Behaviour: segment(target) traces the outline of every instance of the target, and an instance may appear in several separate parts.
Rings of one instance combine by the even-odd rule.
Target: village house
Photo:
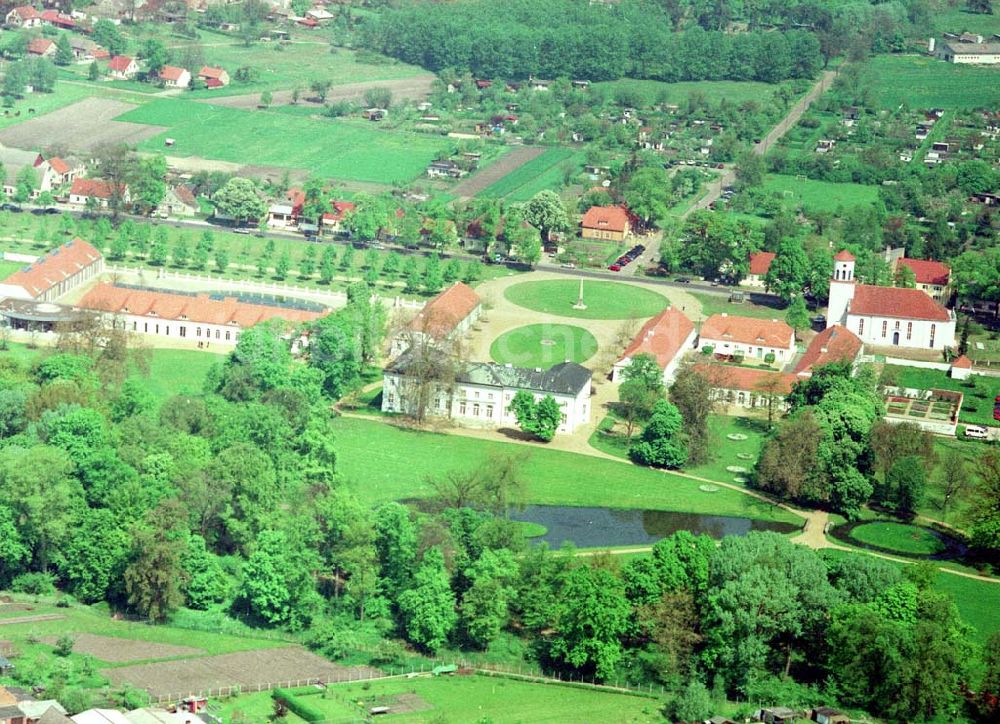
[[[15,28],[26,28],[37,27],[42,24],[41,14],[34,7],[28,6],[20,6],[14,8],[7,13],[5,17],[5,23],[8,27]]]
[[[778,365],[791,360],[795,353],[794,330],[785,322],[777,320],[767,320],[723,314],[714,314],[704,321],[699,336],[699,345],[703,350],[707,347],[711,347],[714,354],[728,357],[739,356],[763,360],[772,354]]]
[[[426,172],[429,177],[460,178],[466,174],[466,171],[456,162],[452,160],[440,160],[432,161],[427,168]]]
[[[277,229],[293,229],[297,228],[302,213],[305,200],[305,195],[302,190],[293,188],[287,191],[284,200],[271,205],[268,210],[267,227]]]
[[[190,85],[191,75],[187,69],[174,66],[164,65],[159,72],[159,77],[165,87],[172,88],[186,88]]]
[[[209,89],[223,87],[229,84],[230,80],[230,76],[226,70],[220,67],[203,66],[200,70],[197,75],[199,79],[203,80]]]
[[[516,367],[494,363],[469,363],[462,365],[452,384],[432,383],[431,390],[424,396],[416,395],[416,386],[421,383],[413,377],[414,355],[407,351],[384,370],[382,410],[390,413],[415,414],[417,401],[422,397],[427,403],[424,413],[430,416],[444,417],[464,425],[492,428],[517,425],[516,417],[509,405],[519,391],[528,391],[538,400],[547,395],[553,396],[560,408],[561,417],[557,432],[570,433],[590,420],[591,371],[578,363],[566,362],[558,364],[547,370]]]
[[[326,22],[332,20],[335,16],[323,7],[318,6],[306,11],[305,16],[319,23]]]
[[[167,187],[164,198],[157,207],[157,215],[164,217],[178,216],[189,217],[196,215],[199,211],[198,202],[190,186],[183,184],[179,184]]]
[[[946,264],[931,260],[917,260],[903,257],[897,260],[896,269],[902,266],[910,269],[914,275],[916,288],[923,291],[938,302],[945,303],[950,295],[950,269]]]
[[[857,284],[854,277],[855,257],[847,251],[842,251],[834,257],[834,271],[830,286],[827,325],[842,324],[866,343],[877,346],[888,346],[927,350],[940,350],[955,345],[955,315],[920,289],[896,288]]]
[[[28,54],[39,57],[50,57],[55,55],[56,51],[55,43],[51,40],[46,38],[34,38],[29,41],[27,49]]]
[[[799,378],[806,378],[811,377],[814,369],[833,363],[849,361],[853,369],[857,369],[863,350],[863,342],[848,329],[840,325],[834,325],[827,328],[814,337],[812,341],[794,367],[793,374]]]
[[[947,62],[958,64],[994,65],[1000,63],[1000,43],[996,42],[985,43],[981,42],[971,43],[952,42],[942,43],[939,53],[940,57]]]
[[[742,281],[742,285],[746,286],[762,288],[766,288],[766,276],[776,255],[774,252],[766,252],[762,251],[750,254],[749,259],[749,271],[747,277]]]
[[[402,354],[413,345],[428,341],[436,346],[455,341],[465,334],[478,319],[482,309],[480,297],[472,288],[462,282],[458,282],[431,299],[406,327],[393,337],[390,343],[390,356],[395,357]]]
[[[669,385],[673,380],[680,362],[685,353],[693,348],[697,335],[693,322],[675,307],[669,307],[661,313],[648,320],[614,364],[612,372],[612,382],[619,382],[635,356],[641,354],[648,354],[654,357],[658,365],[663,371],[663,380],[665,385]]]
[[[40,175],[39,186],[39,191],[52,191],[64,185],[72,183],[77,177],[81,177],[86,171],[85,164],[75,159],[65,159],[58,157],[45,158],[39,153],[33,165]]]
[[[330,201],[331,212],[324,212],[321,218],[321,225],[323,230],[335,234],[345,233],[347,230],[343,224],[349,214],[355,210],[356,206],[353,202],[343,201]]]
[[[111,183],[100,179],[77,178],[72,181],[69,197],[69,204],[74,206],[85,207],[90,199],[100,208],[107,208],[114,196],[115,189]],[[121,202],[127,206],[130,202],[130,194],[127,184],[121,188]]]
[[[325,312],[314,311],[241,302],[234,298],[212,299],[206,294],[197,295],[143,290],[121,287],[108,283],[100,283],[88,292],[78,303],[78,307],[104,313],[116,328],[148,336],[177,338],[200,342],[213,342],[232,346],[236,344],[242,331],[262,322],[278,318],[295,325],[323,317]]]
[[[25,167],[32,168],[38,154],[31,152],[9,147],[4,147],[0,143],[0,165],[2,165],[3,191],[7,198],[13,198],[17,195],[18,177]],[[36,182],[30,198],[36,197],[39,192],[37,185],[37,172],[36,175]]]
[[[592,206],[583,216],[581,223],[581,238],[588,239],[622,241],[628,236],[631,230],[631,220],[628,212],[623,206]]]
[[[782,411],[786,409],[785,399],[797,380],[795,375],[771,370],[708,362],[696,364],[695,370],[708,380],[710,388],[710,398],[722,404],[753,410],[759,407],[766,407],[771,399],[777,405],[776,409]]]
[[[40,15],[41,24],[53,26],[65,30],[77,30],[78,24],[74,18],[68,15],[63,14],[53,9],[46,9]]]
[[[87,61],[108,59],[109,55],[108,51],[95,42],[85,37],[75,34],[70,36],[70,44],[75,61]]]
[[[97,249],[82,239],[76,238],[60,246],[34,262],[13,273],[0,283],[0,297],[12,297],[18,299],[51,302],[75,288],[99,275],[104,269],[103,257]]]
[[[114,79],[125,80],[134,78],[139,73],[139,68],[134,58],[128,56],[118,55],[110,59],[108,66],[108,75]]]
[[[963,354],[953,359],[950,364],[949,375],[952,378],[958,380],[967,380],[972,373],[973,364],[970,358]]]

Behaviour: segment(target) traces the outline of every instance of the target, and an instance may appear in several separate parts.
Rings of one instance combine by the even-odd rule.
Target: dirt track
[[[113,99],[91,97],[66,107],[10,127],[0,132],[0,143],[13,147],[30,150],[35,150],[51,145],[63,145],[77,152],[87,152],[105,143],[124,143],[133,145],[165,131],[165,127],[112,120],[137,106]]]
[[[416,100],[425,98],[431,93],[431,85],[436,77],[432,75],[427,75],[398,80],[371,81],[332,86],[326,96],[326,101],[357,100],[362,99],[367,90],[375,88],[386,88],[391,91],[394,102],[405,99]],[[202,98],[198,101],[215,105],[236,108],[256,108],[260,100],[260,93]],[[292,90],[281,90],[272,92],[272,106],[290,105],[292,101]],[[300,104],[321,109],[323,104],[311,103],[304,98],[310,94],[307,89],[303,94]]]
[[[456,185],[452,192],[461,198],[469,198],[481,192],[521,166],[542,154],[546,150],[540,147],[524,146],[513,149],[501,157],[497,162],[478,172]]]

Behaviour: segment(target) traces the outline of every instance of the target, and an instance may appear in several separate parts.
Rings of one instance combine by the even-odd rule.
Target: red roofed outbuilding
[[[460,337],[472,326],[479,317],[481,310],[481,300],[478,294],[469,286],[461,282],[457,282],[428,302],[423,308],[410,322],[405,329],[392,340],[389,353],[394,357],[405,351],[419,339],[429,338],[436,343],[443,343]]]
[[[714,363],[702,363],[695,366],[695,370],[707,379],[711,388],[711,399],[721,403],[751,409],[766,407],[773,400],[779,410],[784,410],[787,406],[784,399],[789,393],[797,380],[796,375],[764,369]]]
[[[791,327],[783,321],[734,316],[723,313],[710,316],[703,324],[699,338],[699,346],[703,348],[707,346],[712,347],[715,354],[720,355],[762,359],[770,353],[775,355],[775,359],[779,364],[791,360],[795,353],[794,333]]]
[[[56,45],[52,40],[45,38],[34,38],[28,42],[27,52],[31,55],[42,57],[49,57],[55,55],[56,51]]]
[[[743,285],[763,288],[767,285],[765,278],[776,255],[774,252],[761,251],[752,253],[749,258],[749,271],[747,276],[743,281]]]
[[[953,359],[951,363],[950,375],[953,379],[964,380],[970,376],[973,368],[973,364],[970,358],[963,354]]]
[[[220,87],[228,85],[230,81],[230,77],[227,71],[221,67],[203,66],[198,73],[197,77],[203,80],[209,88]]]
[[[612,381],[618,383],[635,356],[642,354],[652,355],[663,372],[664,384],[671,384],[680,361],[687,350],[693,349],[697,336],[694,323],[675,307],[669,307],[646,322],[613,366]]]
[[[76,238],[7,277],[0,284],[0,296],[50,302],[100,274],[104,267],[103,257],[97,249],[82,239]]]
[[[858,361],[863,350],[863,343],[857,336],[841,325],[833,325],[814,337],[812,341],[794,368],[794,374],[803,378],[811,376],[815,368],[838,362],[850,361],[853,367]]]
[[[631,219],[627,209],[621,206],[592,206],[583,216],[581,223],[581,236],[585,239],[623,241],[631,230]]]

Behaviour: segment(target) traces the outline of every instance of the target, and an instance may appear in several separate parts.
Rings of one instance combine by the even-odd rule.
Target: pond
[[[686,530],[696,534],[703,533],[717,539],[732,535],[742,536],[752,531],[769,531],[787,533],[799,530],[800,525],[754,520],[748,518],[704,515],[653,510],[533,505],[529,505],[522,510],[512,511],[510,519],[535,523],[545,526],[547,534],[531,540],[535,542],[545,542],[555,549],[567,541],[581,548],[649,545],[678,531]]]

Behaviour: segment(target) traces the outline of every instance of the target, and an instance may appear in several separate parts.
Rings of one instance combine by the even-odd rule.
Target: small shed
[[[814,709],[812,718],[819,724],[850,724],[850,717],[839,710],[825,706]]]
[[[951,361],[950,375],[953,379],[960,380],[966,380],[971,375],[973,364],[971,360],[965,355],[961,355]]]
[[[0,675],[6,675],[10,673],[15,667],[13,663],[3,655],[0,655]]]

